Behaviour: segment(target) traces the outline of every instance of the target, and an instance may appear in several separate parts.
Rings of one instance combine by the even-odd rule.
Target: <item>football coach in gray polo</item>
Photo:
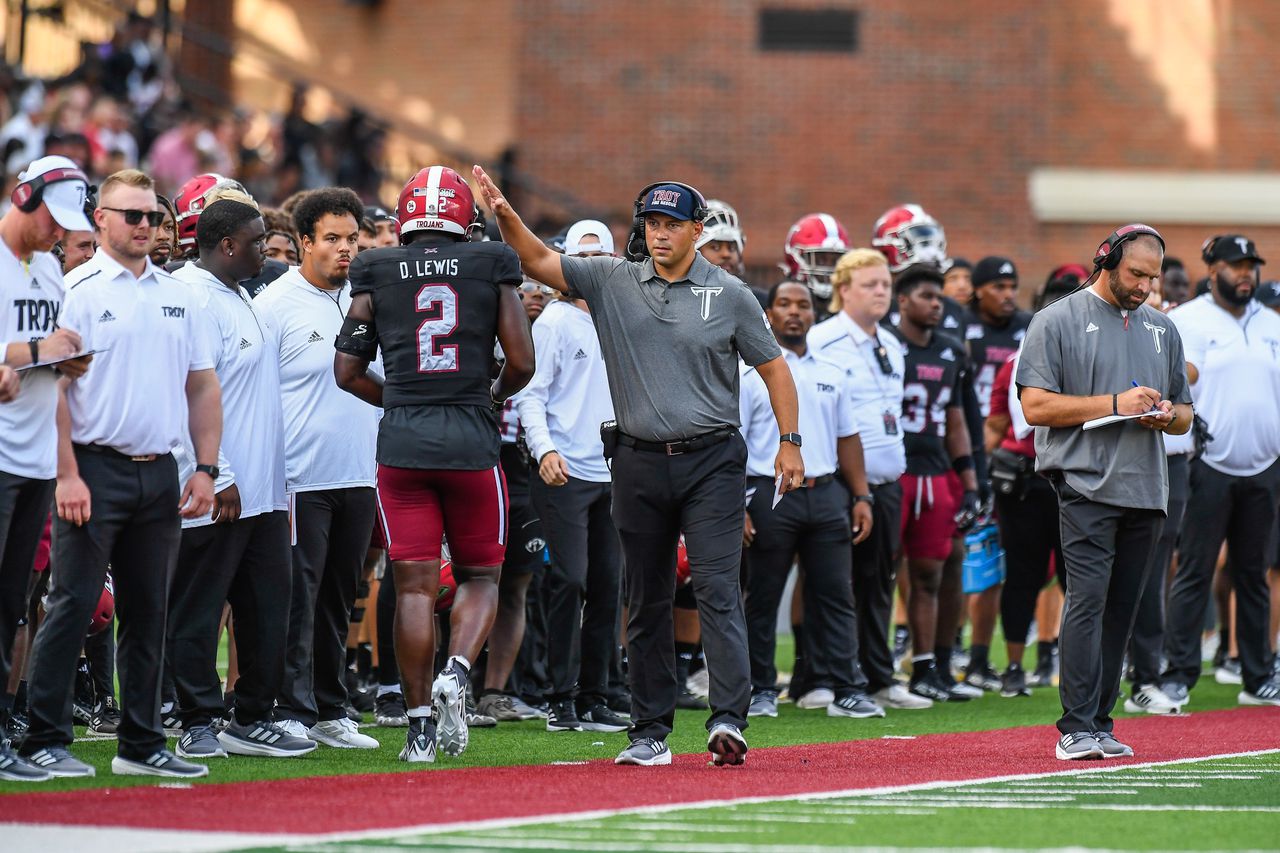
[[[751,692],[748,648],[739,579],[747,449],[739,431],[739,357],[756,370],[765,383],[780,432],[775,474],[783,493],[803,486],[797,396],[790,370],[751,290],[743,282],[708,262],[694,248],[707,209],[704,199],[691,187],[671,181],[648,186],[638,196],[628,254],[643,261],[563,256],[546,247],[524,224],[483,170],[476,166],[473,172],[506,240],[517,252],[526,275],[588,303],[604,357],[618,426],[613,471],[613,516],[624,554],[629,678],[633,697],[631,743],[617,758],[616,764],[658,765],[672,762],[665,739],[672,729],[677,696],[672,608],[677,537],[685,536],[711,680],[708,747],[717,765],[741,765],[748,747],[742,735]]]
[[[1167,511],[1169,482],[1162,432],[1181,435],[1189,430],[1193,416],[1181,341],[1174,323],[1144,303],[1161,273],[1165,242],[1153,228],[1135,223],[1116,230],[1098,248],[1090,284],[1037,313],[1024,340],[1015,379],[1027,422],[1035,427],[1037,470],[1050,478],[1058,491],[1067,597],[1060,638],[1060,695],[1063,708],[1056,754],[1060,760],[1133,756],[1133,749],[1114,738],[1111,711],[1118,697],[1124,653]],[[1132,418],[1085,430],[1088,421],[1117,416]]]

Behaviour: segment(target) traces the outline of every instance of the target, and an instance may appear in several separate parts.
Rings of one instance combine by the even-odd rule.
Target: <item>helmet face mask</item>
[[[926,263],[942,266],[947,257],[947,245],[945,232],[941,225],[917,204],[908,204],[895,207],[885,212],[876,223],[872,241],[872,245],[883,253],[888,261],[891,272],[898,272],[913,264]]]

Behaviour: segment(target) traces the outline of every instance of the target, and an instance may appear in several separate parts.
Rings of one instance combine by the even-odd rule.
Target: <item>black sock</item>
[[[963,627],[959,627],[956,632],[954,644],[955,648],[961,649],[964,647],[963,642]]]
[[[1056,646],[1056,641],[1037,641],[1037,659],[1039,666],[1045,667],[1049,666]]]
[[[676,656],[676,669],[678,692],[683,694],[687,688],[687,682],[691,664],[697,649],[697,644],[677,642],[675,646]]]
[[[989,645],[975,644],[972,645],[970,652],[970,660],[969,671],[979,671],[985,668],[989,662]]]
[[[792,629],[794,644],[794,656],[796,663],[795,669],[799,669],[803,658],[804,638],[804,624],[793,624]]]
[[[936,667],[940,673],[944,673],[947,677],[951,677],[951,659],[953,650],[951,646],[946,646],[940,645],[935,647],[934,653]]]

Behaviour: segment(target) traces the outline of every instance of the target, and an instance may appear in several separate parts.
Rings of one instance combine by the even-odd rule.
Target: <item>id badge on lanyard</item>
[[[896,436],[899,432],[897,417],[895,413],[887,409],[883,413],[883,421],[885,434],[891,436]]]

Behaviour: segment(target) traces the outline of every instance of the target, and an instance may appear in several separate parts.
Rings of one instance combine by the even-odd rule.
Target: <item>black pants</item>
[[[216,663],[218,630],[225,602],[231,603],[240,676],[235,686],[235,717],[242,725],[269,718],[283,681],[291,586],[288,513],[270,512],[226,524],[215,524],[184,530],[172,593],[168,661],[177,691],[178,711],[185,728],[206,725],[225,710]]]
[[[1006,553],[1006,577],[1001,599],[1001,622],[1006,641],[1025,645],[1034,616],[1037,598],[1048,577],[1050,556],[1054,556],[1060,573],[1062,564],[1058,502],[1053,486],[1044,477],[1029,476],[1025,492],[1019,497],[995,494],[995,504],[1001,545]],[[949,638],[939,638],[940,643]]]
[[[1163,513],[1156,510],[1128,508],[1093,502],[1060,480],[1057,485],[1061,517],[1061,531],[1066,597],[1060,639],[1060,695],[1064,713],[1056,725],[1062,733],[1112,731],[1111,711],[1119,695],[1123,659],[1142,590],[1152,564],[1155,548],[1165,521]]]
[[[1161,679],[1161,659],[1164,640],[1169,566],[1178,543],[1181,524],[1188,501],[1190,457],[1184,454],[1168,456],[1170,491],[1167,520],[1153,556],[1151,572],[1140,600],[1129,647],[1129,658],[1132,670],[1132,682],[1135,687],[1158,683]],[[1199,669],[1199,638],[1197,634],[1196,651],[1196,669]]]
[[[515,574],[531,574],[525,600],[525,631],[505,689],[533,703],[541,703],[551,694],[552,685],[548,664],[548,636],[546,602],[546,578],[544,556],[547,550],[542,523],[531,496],[531,482],[539,478],[526,452],[516,443],[503,443],[500,453],[500,461],[507,484],[510,533],[502,570],[503,577]]]
[[[539,476],[532,483],[532,495],[548,545],[550,564],[544,579],[547,611],[548,662],[552,684],[551,701],[578,698],[583,708],[606,701],[610,660],[615,641],[618,616],[621,567],[620,546],[611,515],[611,485],[570,478],[566,484],[556,487],[546,485]]]
[[[310,727],[318,721],[343,719],[348,698],[344,678],[346,667],[346,644],[350,617],[373,529],[376,501],[374,488],[345,488],[295,493],[293,522],[296,530],[296,543],[292,548],[292,583],[284,681],[277,705],[277,716],[296,720]]]
[[[109,697],[114,698],[114,685],[116,646],[115,637],[115,623],[114,618],[103,631],[85,636],[84,653],[88,663],[93,689],[95,703],[101,702]]]
[[[159,709],[168,597],[180,536],[178,473],[174,459],[166,454],[151,462],[134,462],[109,450],[94,451],[76,446],[75,453],[80,475],[92,494],[91,519],[81,527],[55,519],[47,614],[36,636],[30,667],[30,728],[22,748],[25,755],[51,745],[68,746],[72,741],[72,684],[91,614],[99,602],[109,563],[115,584],[119,676],[122,696],[122,720],[118,734],[118,754],[131,759],[143,760],[165,744]]]
[[[902,490],[899,482],[895,481],[871,487],[874,498],[872,531],[868,538],[853,547],[853,588],[857,621],[858,658],[866,683],[857,687],[872,693],[893,685],[893,661],[888,637],[895,586],[895,555],[900,547]],[[806,648],[813,646],[806,639]]]
[[[12,648],[18,627],[27,610],[27,591],[33,570],[35,557],[54,494],[55,481],[33,479],[0,472],[0,726],[4,726],[8,708],[3,706],[12,663]]]
[[[745,613],[747,622],[753,691],[776,690],[777,673],[775,663],[777,613],[793,558],[797,553],[804,578],[804,593],[807,687],[828,687],[839,697],[853,692],[857,684],[864,682],[857,663],[856,622],[853,593],[850,497],[846,488],[836,481],[786,494],[776,508],[770,509],[775,487],[771,478],[751,478],[755,490],[748,507],[756,533],[752,543],[744,552],[747,566]]]
[[[613,463],[613,516],[622,544],[628,611],[627,637],[633,725],[629,736],[663,738],[672,731],[678,688],[675,665],[673,611],[677,538],[683,532],[690,562],[710,680],[708,729],[723,721],[744,729],[751,692],[747,637],[739,582],[746,452],[744,440],[736,433],[712,446],[672,456],[619,445]]]
[[[1263,472],[1247,478],[1223,474],[1199,459],[1191,462],[1190,491],[1179,550],[1179,566],[1169,596],[1169,608],[1164,647],[1168,662],[1165,678],[1192,687],[1200,675],[1200,628],[1211,593],[1214,569],[1221,545],[1225,539],[1230,557],[1230,574],[1236,596],[1236,636],[1245,691],[1255,692],[1270,677],[1269,624],[1269,589],[1266,578],[1270,532],[1277,514],[1277,493],[1280,488],[1280,461]]]

